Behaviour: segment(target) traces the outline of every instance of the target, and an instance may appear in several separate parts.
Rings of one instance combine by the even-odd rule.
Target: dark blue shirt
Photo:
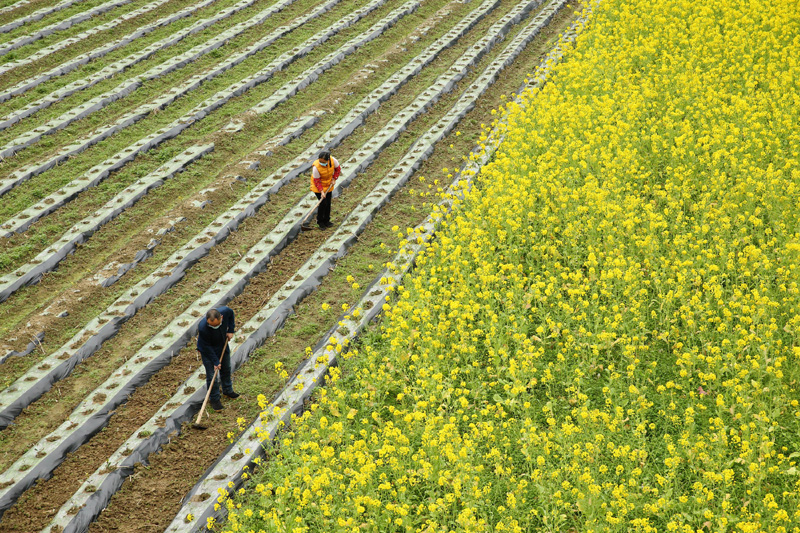
[[[201,319],[198,327],[197,350],[207,357],[212,359],[215,367],[220,364],[220,356],[227,337],[227,333],[233,333],[235,330],[235,319],[233,310],[226,306],[218,307],[217,309],[223,317],[220,325],[216,330],[209,326],[205,317]],[[230,350],[227,347],[226,353]]]

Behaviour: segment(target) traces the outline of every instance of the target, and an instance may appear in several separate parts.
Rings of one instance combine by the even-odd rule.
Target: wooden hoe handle
[[[301,223],[301,225],[305,225],[306,222],[313,212],[317,209],[324,199],[325,198],[320,198],[318,202],[314,205],[304,218]],[[332,182],[330,186],[330,188],[325,191],[326,195],[330,192],[332,191],[334,183]]]
[[[195,424],[199,424],[200,421],[203,415],[210,397],[210,393],[214,385],[216,377],[217,377],[219,370],[215,368],[215,371],[210,384],[209,384],[207,392],[205,398]],[[228,341],[227,337],[225,342],[220,359],[220,363],[225,356]]]

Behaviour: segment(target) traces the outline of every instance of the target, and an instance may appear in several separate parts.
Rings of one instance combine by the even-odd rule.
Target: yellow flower
[[[592,2],[592,20],[580,26],[575,46],[563,44],[568,61],[549,60],[529,76],[531,87],[496,111],[496,121],[479,129],[481,151],[465,158],[472,185],[433,209],[437,234],[415,258],[414,271],[399,284],[389,275],[379,281],[388,294],[379,327],[364,336],[357,352],[335,338],[328,345],[344,355],[304,415],[295,418],[281,445],[253,478],[271,493],[245,502],[260,505],[250,521],[237,517],[239,529],[347,531],[398,529],[481,531],[658,531],[695,531],[699,520],[728,531],[788,530],[800,521],[800,487],[796,482],[797,454],[791,449],[800,406],[797,336],[800,326],[800,212],[799,57],[800,18],[791,2],[760,3],[714,0],[700,5],[685,0]],[[421,234],[394,227],[405,248]],[[400,256],[385,265],[394,274],[404,266]],[[444,190],[448,182],[426,184]]]

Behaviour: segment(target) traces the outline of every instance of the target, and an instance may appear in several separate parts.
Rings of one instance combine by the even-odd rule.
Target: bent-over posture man
[[[336,180],[342,171],[339,163],[336,159],[332,157],[328,151],[324,151],[319,154],[318,159],[312,164],[311,185],[311,191],[314,192],[317,198],[322,200],[317,212],[317,222],[320,229],[324,229],[334,226],[330,221],[331,208],[332,190]]]
[[[220,384],[224,395],[230,398],[236,398],[240,396],[233,389],[231,373],[231,357],[230,346],[226,346],[226,342],[233,338],[235,329],[235,318],[233,310],[225,306],[209,310],[199,324],[198,329],[197,349],[201,355],[206,374],[207,387],[211,386],[215,370],[220,371],[211,390],[209,401],[210,406],[216,411],[224,409],[220,397]],[[225,354],[221,353],[225,346]]]

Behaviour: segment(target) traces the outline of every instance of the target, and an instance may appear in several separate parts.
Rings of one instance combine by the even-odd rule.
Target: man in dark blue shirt
[[[220,399],[220,384],[224,395],[230,398],[236,398],[240,396],[233,389],[231,373],[231,356],[230,347],[226,346],[226,342],[233,338],[235,327],[235,319],[233,310],[225,306],[208,311],[205,318],[201,319],[198,328],[197,350],[200,352],[205,369],[207,387],[210,387],[216,369],[220,372],[213,385],[209,398],[209,404],[215,411],[224,409]],[[225,346],[225,354],[221,353]]]

